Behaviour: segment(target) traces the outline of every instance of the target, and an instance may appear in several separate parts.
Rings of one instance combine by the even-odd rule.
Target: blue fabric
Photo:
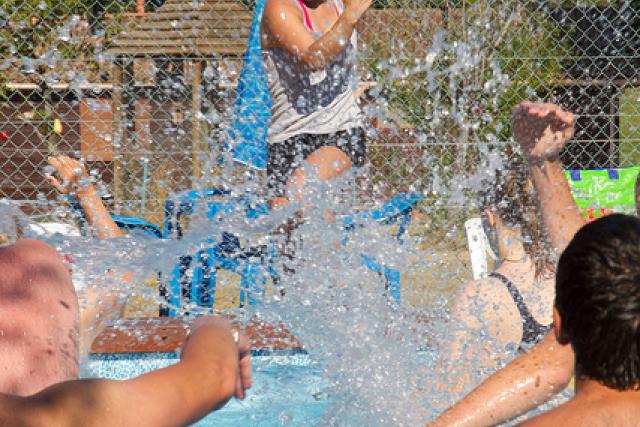
[[[383,222],[391,219],[403,213],[409,208],[413,207],[416,203],[424,197],[422,194],[413,192],[406,192],[395,197],[381,206],[371,210],[361,211],[353,215],[347,216],[343,219],[343,225],[348,226],[353,225],[354,223],[370,221],[371,220]]]
[[[231,153],[234,161],[259,169],[266,169],[267,155],[267,146],[266,141],[268,124],[271,116],[271,102],[265,75],[260,40],[260,23],[266,0],[257,0],[256,3],[245,55],[237,89],[238,93],[234,107],[233,119],[229,133]]]
[[[141,218],[133,217],[112,215],[112,218],[118,227],[123,230],[133,231],[138,230],[145,234],[150,235],[154,237],[161,238],[163,237],[163,233],[160,227]]]

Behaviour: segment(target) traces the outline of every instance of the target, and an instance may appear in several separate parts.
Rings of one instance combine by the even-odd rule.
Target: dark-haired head
[[[628,215],[612,214],[586,225],[576,234],[559,259],[556,281],[556,308],[560,321],[559,339],[570,342],[575,352],[577,374],[597,381],[611,388],[619,390],[640,389],[640,219]]]

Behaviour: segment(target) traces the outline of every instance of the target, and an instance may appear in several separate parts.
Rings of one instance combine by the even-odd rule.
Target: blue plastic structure
[[[204,206],[207,217],[211,220],[212,228],[207,230],[206,248],[192,255],[181,256],[174,268],[168,283],[169,289],[162,291],[167,296],[168,306],[161,314],[176,315],[175,308],[182,306],[182,302],[189,302],[198,306],[212,308],[214,301],[217,270],[224,269],[238,273],[242,278],[241,303],[255,304],[263,293],[269,276],[277,282],[277,275],[272,266],[277,253],[273,247],[243,248],[236,236],[215,227],[216,219],[232,215],[245,215],[249,220],[269,213],[266,203],[255,203],[250,197],[244,198],[233,197],[227,189],[211,189],[201,191],[188,191],[166,201],[163,229],[139,218],[114,216],[114,220],[120,228],[127,230],[140,230],[150,235],[161,238],[180,238],[182,234],[180,218],[191,214],[197,206]],[[271,107],[271,102],[262,61],[262,53],[260,45],[260,26],[265,0],[257,0],[238,86],[232,123],[229,132],[229,149],[234,161],[258,169],[266,169],[267,151],[266,139]],[[415,192],[400,195],[376,209],[357,213],[344,219],[343,226],[348,230],[370,221],[386,223],[401,222],[396,237],[400,240],[410,221],[412,208],[423,196]],[[386,286],[395,301],[400,301],[400,272],[385,265],[374,258],[361,253],[362,264],[386,277]]]
[[[231,233],[224,231],[224,218],[234,215],[244,215],[249,220],[268,214],[268,207],[264,205],[254,205],[248,198],[231,197],[229,190],[210,189],[199,191],[188,191],[166,200],[164,228],[135,217],[113,216],[119,227],[126,230],[138,230],[159,238],[182,238],[181,220],[197,210],[204,213],[211,222],[203,244],[204,248],[191,255],[182,256],[174,267],[168,281],[166,290],[168,306],[163,315],[177,315],[176,308],[188,302],[200,307],[211,308],[214,302],[217,270],[223,269],[237,273],[241,278],[240,304],[254,305],[263,296],[268,278],[277,282],[278,275],[272,266],[277,256],[275,248],[269,245],[261,247],[243,247],[239,239]],[[357,212],[343,218],[342,223],[347,232],[373,221],[385,224],[400,223],[395,237],[400,241],[411,220],[411,213],[416,204],[423,196],[417,193],[403,193],[375,209]],[[400,302],[400,272],[387,266],[382,261],[365,254],[359,254],[361,260],[365,266],[383,276],[386,282],[385,286],[395,301]]]
[[[268,124],[271,116],[271,102],[262,61],[262,53],[260,41],[260,23],[266,0],[257,0],[255,6],[251,28],[247,43],[247,47],[239,80],[232,124],[229,131],[230,149],[234,161],[262,170],[266,168],[267,151],[266,140]]]

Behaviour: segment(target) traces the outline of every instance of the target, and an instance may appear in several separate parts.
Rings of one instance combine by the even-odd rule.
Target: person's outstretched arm
[[[248,340],[241,333],[237,345],[230,325],[226,320],[218,318],[202,318],[193,323],[191,334],[184,345],[180,362],[172,366],[154,371],[130,380],[123,381],[99,379],[76,380],[54,385],[32,396],[20,397],[9,395],[0,395],[0,425],[65,426],[148,426],[153,427],[187,425],[194,422],[222,406],[233,396],[243,398],[246,389],[251,386],[251,372]]]
[[[557,253],[561,253],[575,234],[585,222],[572,196],[559,156],[561,149],[571,138],[574,132],[574,114],[564,111],[558,105],[523,102],[515,106],[512,119],[514,137],[521,147],[524,154],[528,161],[533,180],[538,196],[542,217],[552,244]]]
[[[462,400],[441,415],[432,425],[437,426],[487,426],[501,423],[525,413],[543,403],[565,387],[573,373],[573,352],[569,346],[561,346],[551,333],[531,351],[519,357],[506,367],[490,377]],[[552,244],[559,254],[584,223],[570,190],[559,157],[560,150],[573,135],[574,116],[555,105],[524,102],[514,107],[512,123],[514,135],[529,163],[534,183],[538,194],[542,216]]]
[[[98,238],[101,239],[116,237],[125,234],[115,223],[89,179],[84,166],[79,162],[67,156],[58,156],[48,158],[48,163],[55,168],[61,180],[53,176],[49,177],[50,182],[62,193],[69,194],[76,197],[84,211],[88,222],[91,227],[96,233]]]
[[[52,185],[62,193],[71,195],[77,198],[83,210],[91,229],[95,231],[99,239],[105,239],[117,237],[125,234],[115,223],[89,179],[86,169],[82,163],[67,156],[58,156],[48,158],[48,163],[55,168],[58,178],[52,175],[48,177]],[[80,355],[88,354],[93,341],[102,331],[107,324],[119,317],[124,307],[127,298],[122,298],[121,292],[113,286],[108,286],[104,284],[92,283],[82,291],[80,309],[80,334],[81,338]],[[118,279],[107,277],[99,280],[111,281],[118,284],[127,283],[131,280],[131,274],[125,274],[122,278]]]
[[[555,340],[555,335],[551,333],[529,352],[521,356],[486,380],[463,399],[439,416],[429,427],[485,427],[500,424],[523,414],[545,402],[567,386],[573,373],[574,356],[570,347],[561,345]]]
[[[267,32],[268,37],[267,46],[263,40],[263,47],[276,47],[283,50],[294,58],[309,70],[318,70],[333,62],[349,45],[350,39],[356,24],[366,10],[370,7],[372,0],[345,0],[345,7],[343,12],[331,28],[318,39],[314,39],[304,25],[302,11],[296,0],[268,0],[265,6],[262,23]]]

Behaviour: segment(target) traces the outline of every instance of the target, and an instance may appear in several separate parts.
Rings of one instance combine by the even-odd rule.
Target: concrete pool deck
[[[181,346],[187,334],[186,321],[181,317],[150,317],[148,318],[127,318],[118,320],[117,324],[106,328],[94,341],[91,348],[91,354],[122,353],[173,352]],[[281,324],[271,325],[258,320],[252,320],[244,327],[251,343],[251,348],[258,351],[289,350],[302,350],[302,344]]]

